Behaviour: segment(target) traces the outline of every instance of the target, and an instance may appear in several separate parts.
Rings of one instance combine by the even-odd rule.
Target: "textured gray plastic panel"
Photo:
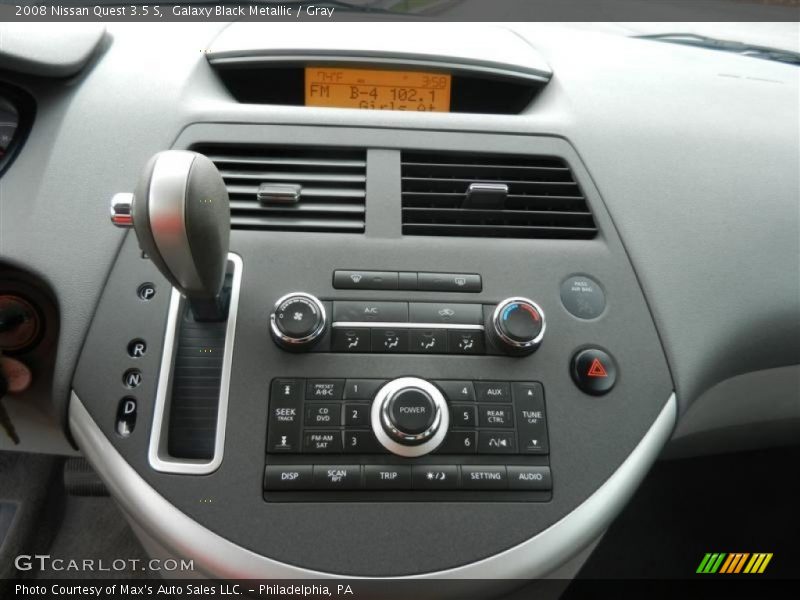
[[[383,146],[368,155],[370,172],[366,235],[233,232],[231,247],[245,262],[231,386],[225,457],[219,470],[205,478],[155,474],[148,465],[146,451],[156,367],[142,367],[148,377],[142,388],[137,433],[121,441],[112,432],[119,376],[126,363],[118,357],[131,335],[156,340],[164,326],[166,293],[146,306],[130,294],[141,280],[163,281],[139,255],[134,238],[129,236],[114,268],[90,332],[74,383],[76,393],[128,462],[166,498],[207,527],[249,549],[281,561],[323,571],[369,575],[396,575],[443,569],[478,560],[526,540],[571,511],[597,489],[624,460],[651,425],[673,388],[653,323],[632,270],[597,193],[575,153],[565,141],[555,138],[430,132],[423,139],[413,133],[399,131],[389,139],[380,130],[199,124],[188,128],[178,141],[178,148],[209,140],[336,145]],[[546,503],[460,503],[456,512],[452,503],[263,503],[261,492],[269,382],[275,377],[394,377],[411,374],[431,379],[539,380],[545,385],[554,483],[553,501]],[[591,241],[449,239],[400,236],[399,153],[391,148],[405,146],[444,150],[478,149],[485,152],[553,154],[566,158],[582,185],[603,234]],[[548,334],[539,351],[528,358],[491,357],[288,354],[277,349],[267,334],[267,317],[276,298],[297,289],[328,299],[368,298],[379,299],[457,300],[491,303],[513,295],[530,296],[542,306],[548,319]],[[331,274],[336,267],[453,272],[466,267],[483,275],[484,289],[481,294],[448,294],[432,292],[365,292],[332,289]],[[609,350],[620,364],[618,387],[601,399],[577,392],[567,371],[573,351],[585,344],[596,344]],[[588,322],[575,319],[560,305],[560,282],[573,273],[588,273],[603,284],[609,305],[602,318]],[[128,315],[123,323],[112,326],[120,313]]]

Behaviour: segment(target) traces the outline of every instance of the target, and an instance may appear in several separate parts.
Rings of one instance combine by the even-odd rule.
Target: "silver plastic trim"
[[[320,300],[313,295],[303,292],[292,292],[279,298],[274,304],[273,311],[270,315],[270,330],[274,340],[280,345],[282,343],[292,347],[297,347],[314,342],[321,337],[327,324],[327,315],[324,306]],[[312,303],[318,309],[320,316],[320,322],[313,332],[308,335],[301,338],[293,338],[283,333],[277,325],[275,314],[280,306],[289,299],[300,297]]]
[[[410,329],[440,329],[463,330],[484,331],[484,325],[458,324],[424,323],[412,322],[380,322],[340,321],[332,323],[332,328],[387,328]]]
[[[194,459],[178,459],[170,457],[167,452],[165,431],[168,427],[167,401],[170,396],[172,381],[172,367],[174,355],[177,349],[176,338],[178,322],[185,300],[178,290],[173,287],[170,303],[153,416],[148,453],[149,464],[155,470],[160,472],[193,475],[209,474],[219,467],[223,459],[226,428],[230,378],[243,266],[242,260],[237,254],[229,253],[227,258],[233,265],[233,272],[222,367],[214,453],[210,461]]]
[[[199,571],[216,578],[274,578],[278,579],[351,577],[302,568],[259,555],[224,538],[196,522],[159,495],[125,460],[104,435],[73,390],[69,407],[69,423],[72,434],[84,454],[129,518],[175,556],[191,558]],[[545,530],[525,541],[504,551],[481,560],[445,570],[417,574],[412,578],[476,579],[529,579],[543,577],[560,566],[603,533],[631,496],[649,469],[673,431],[677,413],[677,402],[674,392],[668,399],[653,424],[621,466],[581,505]]]
[[[536,348],[540,345],[545,333],[546,325],[545,313],[537,303],[525,297],[511,297],[500,302],[496,307],[493,313],[491,321],[494,332],[501,340],[511,348],[520,349],[531,349]],[[542,325],[540,332],[534,339],[527,342],[519,342],[510,338],[502,331],[498,320],[502,311],[511,303],[522,303],[531,305],[537,311],[541,317]]]
[[[437,387],[425,380],[414,377],[403,377],[388,382],[381,387],[376,394],[371,407],[370,417],[372,430],[380,443],[388,450],[397,455],[410,458],[425,455],[435,450],[443,441],[449,429],[449,410],[444,397]],[[401,436],[406,434],[394,428],[388,418],[387,409],[390,400],[400,391],[409,388],[415,388],[423,391],[432,399],[436,407],[436,413],[434,422],[429,430],[418,436],[410,436],[412,441],[425,438],[432,433],[431,437],[422,443],[407,445],[392,438],[384,428],[384,422]]]
[[[170,150],[159,153],[152,172],[147,200],[151,233],[159,253],[172,274],[185,290],[202,290],[203,285],[195,265],[187,234],[185,216],[187,182],[196,154],[186,151]]]

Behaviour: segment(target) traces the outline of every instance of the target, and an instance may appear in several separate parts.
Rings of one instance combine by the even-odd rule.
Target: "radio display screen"
[[[388,110],[430,112],[449,112],[452,78],[450,74],[416,71],[394,70],[379,70],[355,68],[321,67],[307,66],[305,70],[305,106],[348,108],[371,110]]]

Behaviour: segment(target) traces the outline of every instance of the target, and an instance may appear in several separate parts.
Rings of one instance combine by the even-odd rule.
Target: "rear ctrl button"
[[[612,357],[604,351],[594,348],[589,348],[579,352],[574,356],[571,366],[571,375],[577,386],[584,392],[591,395],[602,395],[610,391],[616,382],[617,370],[615,363]]]

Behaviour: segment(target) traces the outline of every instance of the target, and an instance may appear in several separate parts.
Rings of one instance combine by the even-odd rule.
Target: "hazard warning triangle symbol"
[[[589,369],[587,375],[591,377],[607,377],[608,375],[606,370],[602,364],[599,359],[595,358],[591,364]]]

